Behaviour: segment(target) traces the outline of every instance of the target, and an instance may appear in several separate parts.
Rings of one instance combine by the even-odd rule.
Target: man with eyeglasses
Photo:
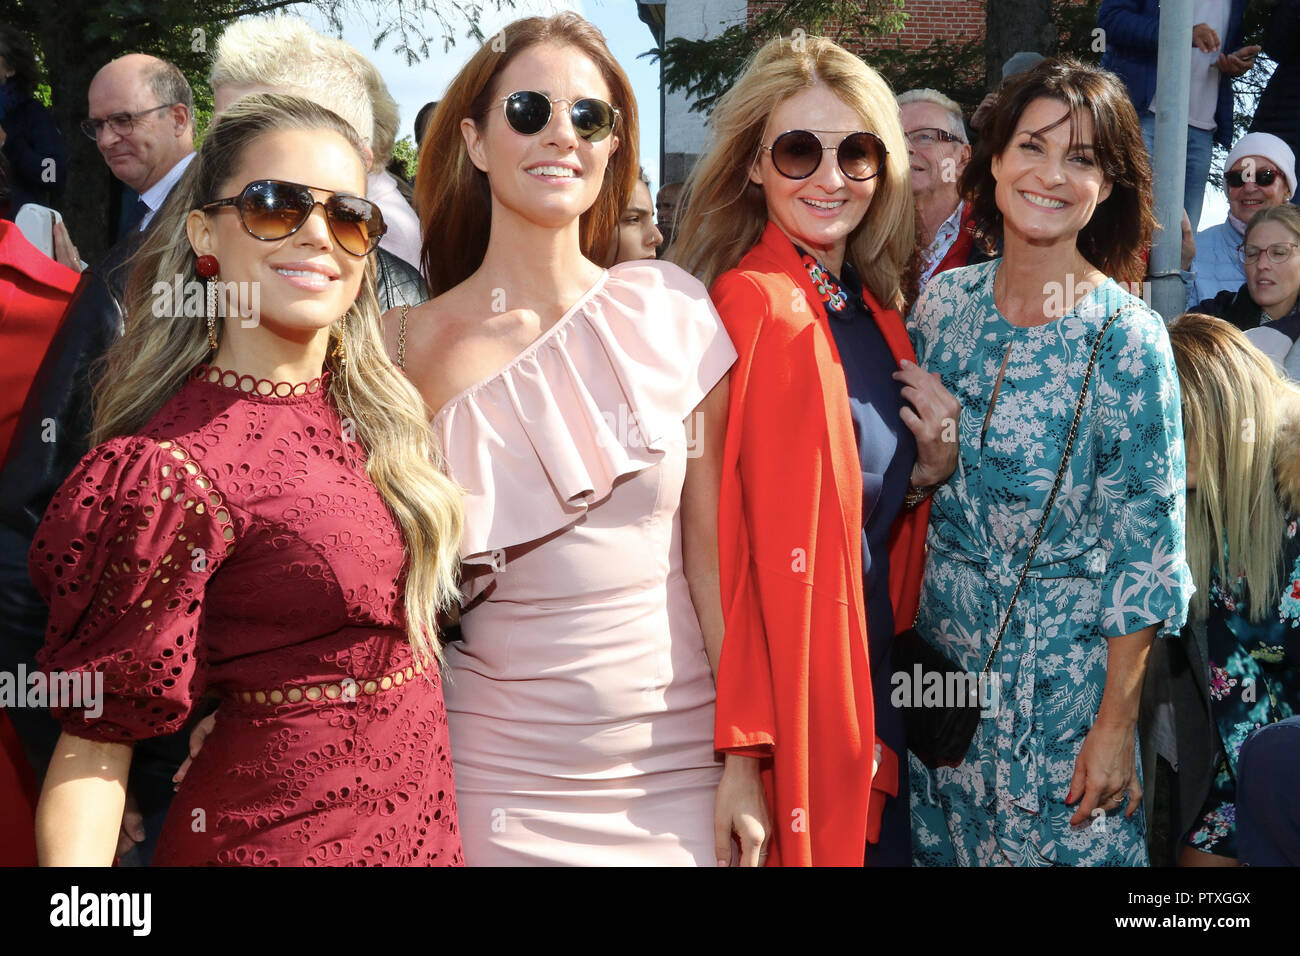
[[[907,140],[912,189],[916,206],[923,265],[918,295],[934,274],[986,260],[987,256],[975,245],[968,207],[959,196],[958,183],[971,155],[960,107],[946,95],[931,89],[914,89],[897,96],[902,124]]]
[[[140,196],[131,214],[127,216],[121,233],[146,227],[193,157],[193,111],[192,90],[182,73],[170,63],[145,54],[128,54],[103,66],[93,78],[88,91],[88,118],[81,123],[82,131],[94,140],[114,176]]]
[[[1225,187],[1230,211],[1225,222],[1201,231],[1196,235],[1196,253],[1189,272],[1184,273],[1188,309],[1226,290],[1236,292],[1247,279],[1238,251],[1251,218],[1261,210],[1286,203],[1296,192],[1296,166],[1294,154],[1284,141],[1269,133],[1249,133],[1234,145],[1225,163]]]

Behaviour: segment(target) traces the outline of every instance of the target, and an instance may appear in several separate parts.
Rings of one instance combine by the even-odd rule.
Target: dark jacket
[[[1225,290],[1219,292],[1215,297],[1201,301],[1193,311],[1227,320],[1244,332],[1261,325],[1262,312],[1261,307],[1255,303],[1250,293],[1248,284],[1243,283],[1237,291]]]
[[[50,206],[62,192],[67,181],[67,149],[63,138],[49,110],[29,95],[8,111],[0,121],[6,135],[3,152],[11,167],[11,188],[10,219],[26,202]]]
[[[24,659],[30,671],[35,669],[34,657],[44,640],[47,609],[27,575],[28,551],[49,501],[90,447],[92,374],[94,364],[122,331],[128,259],[142,235],[135,232],[113,246],[104,259],[83,274],[59,328],[39,368],[17,423],[10,454],[0,475],[0,617],[4,630],[0,646],[0,671]],[[376,275],[381,309],[420,304],[428,298],[427,287],[417,270],[382,249],[376,251]],[[42,774],[58,734],[58,727],[44,714],[44,733],[17,728],[37,774]]]
[[[1265,32],[1262,51],[1278,64],[1260,99],[1250,128],[1250,132],[1268,132],[1284,140],[1296,154],[1300,156],[1300,0],[1280,0]]]
[[[1156,89],[1159,24],[1159,0],[1103,0],[1098,12],[1097,24],[1104,32],[1105,49],[1101,61],[1104,68],[1116,72],[1124,81],[1140,117],[1150,105]],[[1215,119],[1216,123],[1215,140],[1230,149],[1234,136],[1232,79],[1226,77],[1220,84]],[[1220,52],[1230,53],[1241,47],[1242,26],[1247,0],[1232,0],[1226,37],[1220,37]]]

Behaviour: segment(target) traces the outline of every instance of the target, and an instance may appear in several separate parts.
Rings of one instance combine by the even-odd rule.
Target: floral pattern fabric
[[[961,401],[957,470],[934,497],[917,629],[954,662],[977,673],[990,653],[1055,478],[1093,344],[1110,313],[1129,306],[1106,333],[1062,486],[992,667],[1000,704],[981,720],[971,748],[959,767],[930,770],[911,757],[914,862],[918,865],[1146,865],[1147,857],[1142,811],[1127,819],[1121,810],[1096,815],[1085,827],[1068,825],[1078,806],[1065,803],[1077,757],[1098,710],[1106,678],[1107,639],[1157,625],[1160,637],[1179,633],[1193,588],[1184,555],[1184,459],[1178,385],[1167,333],[1159,317],[1108,279],[1061,319],[1025,329],[1002,319],[992,300],[997,261],[935,275],[908,320],[919,359]]]
[[[1211,710],[1225,751],[1197,825],[1187,837],[1187,843],[1200,850],[1234,858],[1238,856],[1235,818],[1237,759],[1245,739],[1259,728],[1300,714],[1300,537],[1294,517],[1287,522],[1279,568],[1282,580],[1275,613],[1257,623],[1250,620],[1249,602],[1244,580],[1239,577],[1230,588],[1217,576],[1212,581],[1207,625]]]

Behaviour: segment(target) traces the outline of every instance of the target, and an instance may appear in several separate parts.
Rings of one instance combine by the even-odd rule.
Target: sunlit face
[[[1293,304],[1300,289],[1300,250],[1291,246],[1289,257],[1282,263],[1274,263],[1265,250],[1254,262],[1247,262],[1244,267],[1250,294],[1255,303],[1263,308],[1289,303]],[[1300,243],[1300,238],[1282,223],[1269,221],[1248,230],[1245,243],[1262,250],[1274,245]]]
[[[1040,98],[1029,102],[1003,152],[993,157],[991,169],[996,182],[995,201],[1004,218],[1004,230],[1033,244],[1051,244],[1060,240],[1075,243],[1078,233],[1089,223],[1098,204],[1109,196],[1113,185],[1103,173],[1095,156],[1092,118],[1086,114],[1078,117],[1078,142],[1071,143],[1071,125],[1066,115],[1067,107],[1056,99]]]
[[[1239,188],[1225,184],[1230,212],[1238,219],[1246,223],[1262,209],[1280,205],[1288,199],[1290,190],[1286,180],[1276,164],[1264,157],[1251,155],[1239,158],[1225,173],[1234,171],[1242,173],[1244,182]],[[1266,187],[1259,184],[1257,177],[1266,170],[1274,171],[1274,181]]]
[[[465,118],[461,127],[473,164],[487,174],[495,203],[544,228],[560,228],[571,224],[597,201],[609,160],[618,147],[619,117],[612,134],[597,142],[586,141],[575,132],[569,113],[570,103],[588,97],[599,98],[618,108],[596,63],[575,47],[547,42],[534,45],[517,55],[495,79],[492,104],[480,124]],[[537,91],[560,103],[553,102],[549,124],[540,132],[531,136],[516,132],[507,122],[502,104],[503,98],[517,91]]]
[[[617,230],[614,262],[655,258],[657,247],[664,239],[655,224],[649,188],[643,181],[638,180],[628,207],[624,211]]]
[[[970,145],[960,142],[946,142],[937,137],[934,143],[927,145],[917,145],[908,140],[908,154],[913,192],[918,196],[943,191],[951,192],[954,207],[957,201],[957,182],[970,157]],[[910,135],[919,130],[936,129],[950,134],[950,117],[947,111],[937,104],[928,102],[910,102],[900,106],[900,117],[905,134]]]
[[[822,259],[828,257],[842,259],[848,236],[860,225],[871,203],[879,176],[860,182],[847,178],[839,167],[835,150],[825,150],[818,168],[806,179],[789,179],[774,167],[769,149],[761,149],[749,177],[763,188],[768,216],[793,242]],[[816,134],[824,147],[837,146],[849,134],[860,131],[873,132],[863,117],[839,98],[830,88],[820,83],[807,88],[781,102],[767,119],[761,144],[769,148],[781,133],[791,130],[809,130]],[[887,157],[886,162],[898,160],[894,157]]]
[[[308,341],[346,313],[358,295],[367,259],[349,254],[336,243],[327,224],[324,206],[317,205],[301,228],[283,239],[263,241],[245,231],[238,212],[233,206],[191,213],[186,225],[195,255],[210,254],[217,258],[221,282],[258,284],[259,334],[272,334],[298,341]],[[207,201],[237,196],[250,181],[273,179],[310,185],[316,198],[324,202],[331,192],[365,196],[365,174],[360,157],[345,138],[331,130],[287,130],[265,134],[249,145],[235,170]]]

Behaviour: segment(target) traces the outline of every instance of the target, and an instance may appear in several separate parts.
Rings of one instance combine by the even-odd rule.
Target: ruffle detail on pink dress
[[[616,264],[558,321],[498,372],[463,391],[437,412],[432,423],[453,477],[465,490],[466,521],[460,556],[464,562],[499,566],[506,549],[543,538],[579,522],[589,508],[607,497],[618,479],[655,465],[664,454],[662,445],[734,362],[737,355],[701,283],[675,265],[648,260]]]

